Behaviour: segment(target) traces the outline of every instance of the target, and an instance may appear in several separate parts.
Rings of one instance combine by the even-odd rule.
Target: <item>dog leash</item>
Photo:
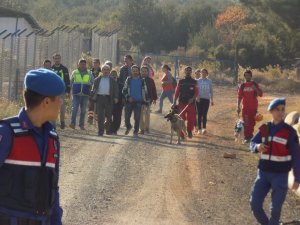
[[[188,103],[185,107],[178,115],[181,116],[181,115],[187,108],[191,103]]]

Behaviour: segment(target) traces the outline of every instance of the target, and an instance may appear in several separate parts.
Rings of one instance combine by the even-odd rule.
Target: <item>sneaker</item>
[[[203,135],[207,133],[206,130],[207,129],[202,129],[201,133],[203,134]]]
[[[86,130],[84,126],[80,126],[81,131],[82,130]]]
[[[190,138],[194,137],[193,136],[191,131],[188,131],[188,137]]]
[[[155,113],[162,113],[162,110],[158,109],[160,110],[155,111]]]
[[[98,132],[98,136],[103,136],[103,133]]]
[[[139,134],[144,135],[145,131],[143,130],[142,129],[139,133]]]
[[[133,135],[133,137],[138,137],[138,133],[136,132],[134,132]]]
[[[125,136],[126,134],[127,136],[132,128],[127,128],[125,132]]]
[[[75,129],[75,124],[71,124],[68,126],[72,129]]]
[[[60,128],[63,129],[65,128],[65,122],[61,122]]]

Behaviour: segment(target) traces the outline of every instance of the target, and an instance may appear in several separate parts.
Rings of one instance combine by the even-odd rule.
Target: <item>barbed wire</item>
[[[42,67],[43,62],[46,58],[51,60],[54,53],[59,53],[62,58],[62,62],[69,70],[76,68],[77,63],[82,54],[88,52],[92,57],[99,58],[103,62],[109,60],[116,64],[117,58],[117,37],[118,29],[116,29],[111,32],[102,32],[98,29],[93,28],[90,30],[91,34],[90,36],[85,36],[83,32],[79,31],[76,26],[72,28],[66,26],[56,27],[53,31],[40,30],[28,33],[26,29],[17,31],[13,33],[7,33],[5,29],[0,31],[0,96],[12,100],[17,100],[20,98],[23,88],[23,80],[26,72],[32,69]]]

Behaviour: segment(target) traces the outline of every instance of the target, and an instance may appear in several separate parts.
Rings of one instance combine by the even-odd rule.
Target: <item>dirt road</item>
[[[119,224],[140,225],[203,225],[213,224],[220,225],[231,224],[238,225],[255,224],[249,205],[249,193],[256,174],[257,155],[249,153],[246,146],[235,144],[233,140],[233,129],[235,118],[233,99],[235,92],[232,88],[216,87],[215,106],[209,109],[208,135],[195,136],[181,145],[169,145],[169,124],[164,120],[162,115],[152,114],[152,128],[150,134],[134,138],[130,135],[124,136],[124,128],[121,129],[118,136],[112,136],[96,137],[95,126],[90,126],[87,131],[69,130],[59,131],[62,145],[60,184],[61,204],[64,210],[63,220],[65,225],[111,225]],[[300,200],[289,192],[282,214],[283,221],[291,221],[300,218]],[[227,151],[237,153],[237,159],[224,159],[222,154]],[[261,100],[264,109],[270,97]],[[295,97],[289,95],[288,99],[292,102],[296,101]]]

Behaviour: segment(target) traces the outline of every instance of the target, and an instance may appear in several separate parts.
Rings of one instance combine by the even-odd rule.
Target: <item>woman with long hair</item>
[[[160,113],[162,113],[163,103],[164,99],[167,97],[172,105],[173,101],[173,97],[175,88],[174,85],[174,79],[171,73],[171,68],[167,65],[165,64],[162,66],[163,76],[161,80],[162,82],[162,92],[159,98],[160,103],[159,105],[159,109],[155,112]]]
[[[197,97],[196,106],[197,104],[198,128],[198,134],[205,134],[206,132],[207,115],[208,111],[210,105],[214,105],[213,99],[213,95],[212,82],[208,77],[208,73],[207,69],[201,69],[201,77],[197,80],[199,92],[199,96]]]
[[[141,64],[141,67],[145,66],[147,67],[149,72],[148,71],[148,76],[153,79],[154,77],[154,70],[151,64],[151,58],[150,56],[146,56],[143,60]]]

